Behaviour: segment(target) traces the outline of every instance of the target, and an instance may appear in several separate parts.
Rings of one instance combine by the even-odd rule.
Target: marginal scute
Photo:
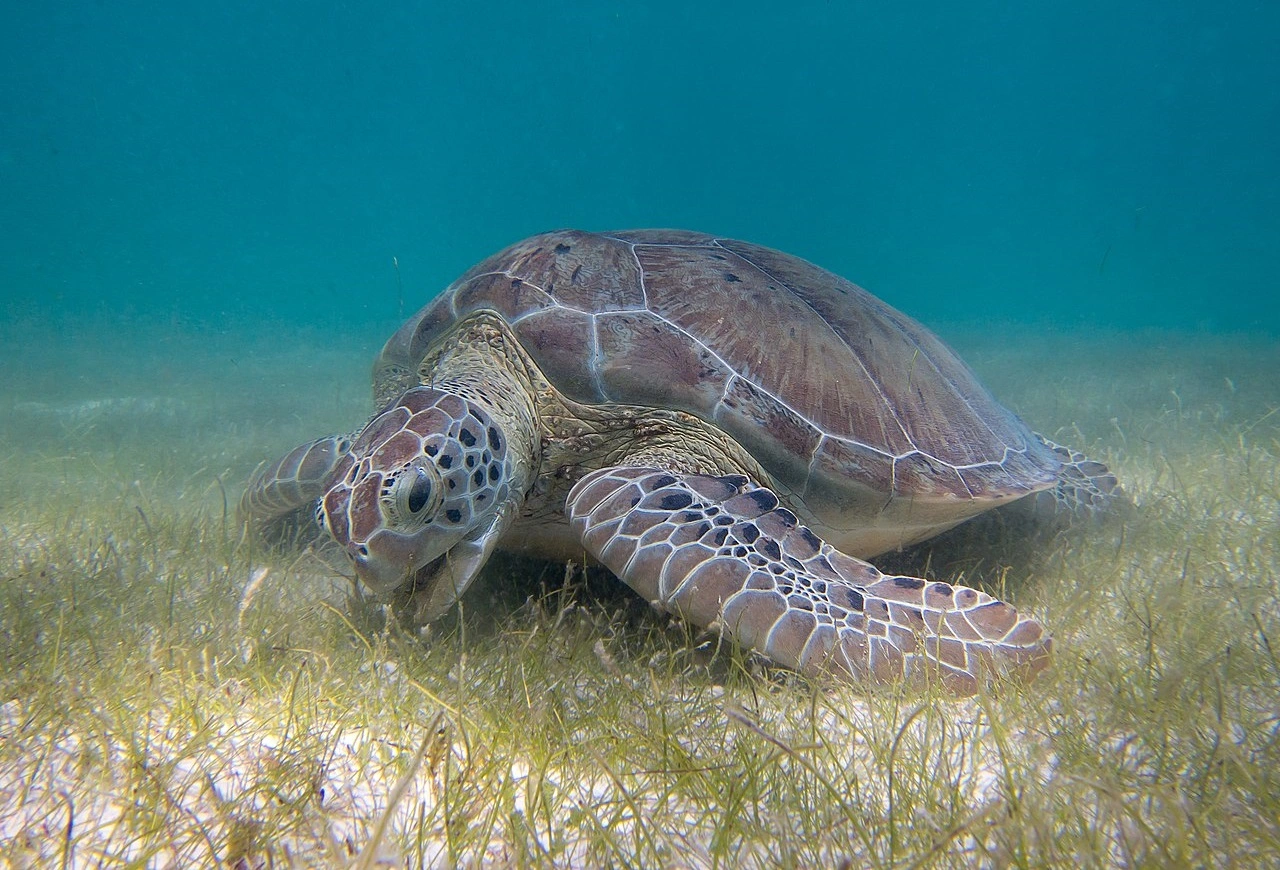
[[[921,494],[947,496],[968,497],[968,492],[964,483],[956,469],[952,466],[920,452],[913,452],[898,458],[893,462],[895,493]]]
[[[889,494],[894,491],[892,458],[859,442],[825,437],[817,450],[810,479],[810,491],[820,498],[835,500],[849,488],[850,480],[862,483],[872,492]]]
[[[431,346],[455,321],[452,305],[452,295],[446,294],[435,299],[406,324],[388,341],[382,355],[385,359],[405,362],[411,370],[416,370],[418,364]]]
[[[822,439],[822,434],[811,423],[788,408],[774,396],[744,378],[735,376],[730,380],[722,401],[715,411],[713,420],[733,435],[762,462],[790,480],[799,482],[804,480],[808,464]]]

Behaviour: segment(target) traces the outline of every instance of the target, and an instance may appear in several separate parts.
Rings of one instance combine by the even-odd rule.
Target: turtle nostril
[[[353,561],[358,563],[367,560],[369,553],[367,545],[352,542],[347,545],[345,549],[349,558]]]

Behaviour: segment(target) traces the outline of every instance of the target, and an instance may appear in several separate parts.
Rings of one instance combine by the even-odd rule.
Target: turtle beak
[[[475,579],[518,513],[516,506],[508,502],[487,521],[477,526],[438,555],[424,559],[422,553],[431,551],[415,545],[413,539],[385,531],[374,535],[368,548],[348,545],[357,575],[374,593],[387,600],[399,598],[407,592],[408,609],[414,623],[421,625],[437,619],[452,607]],[[370,552],[376,553],[376,558],[371,558]]]
[[[384,530],[371,537],[367,545],[351,541],[346,546],[346,550],[354,566],[358,579],[379,597],[388,597],[429,565],[443,557],[441,553],[431,553],[419,540]]]

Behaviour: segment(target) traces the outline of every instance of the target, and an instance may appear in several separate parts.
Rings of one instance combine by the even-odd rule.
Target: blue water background
[[[1075,327],[1280,331],[1280,3],[1220,2],[619,3],[91,2],[7,3],[0,41],[0,318],[157,317],[232,324],[288,317],[327,326],[388,324],[398,317],[396,258],[410,311],[476,260],[526,234],[557,227],[677,226],[740,237],[792,251],[845,275],[927,322],[965,320]]]

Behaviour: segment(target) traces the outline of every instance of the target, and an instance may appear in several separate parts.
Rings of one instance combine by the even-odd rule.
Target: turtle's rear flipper
[[[315,505],[327,490],[342,464],[349,460],[351,441],[350,437],[334,435],[301,445],[274,462],[259,466],[250,478],[240,503],[240,521],[249,523],[260,533],[270,538],[290,537],[313,525]]]
[[[587,550],[654,605],[704,627],[710,627],[784,665],[809,674],[836,673],[864,682],[938,679],[956,694],[971,694],[991,672],[1017,671],[1030,676],[1048,665],[1050,642],[1039,623],[984,593],[969,588],[887,575],[834,549],[797,521],[772,492],[740,476],[711,477],[624,465],[595,471],[578,482],[568,496],[566,513]]]
[[[1116,477],[1105,464],[1089,459],[1079,452],[1054,442],[1037,433],[1036,437],[1053,451],[1062,463],[1062,467],[1057,484],[1039,495],[1037,511],[1047,507],[1051,513],[1060,513],[1065,511],[1077,516],[1089,516],[1105,511],[1124,496]]]

